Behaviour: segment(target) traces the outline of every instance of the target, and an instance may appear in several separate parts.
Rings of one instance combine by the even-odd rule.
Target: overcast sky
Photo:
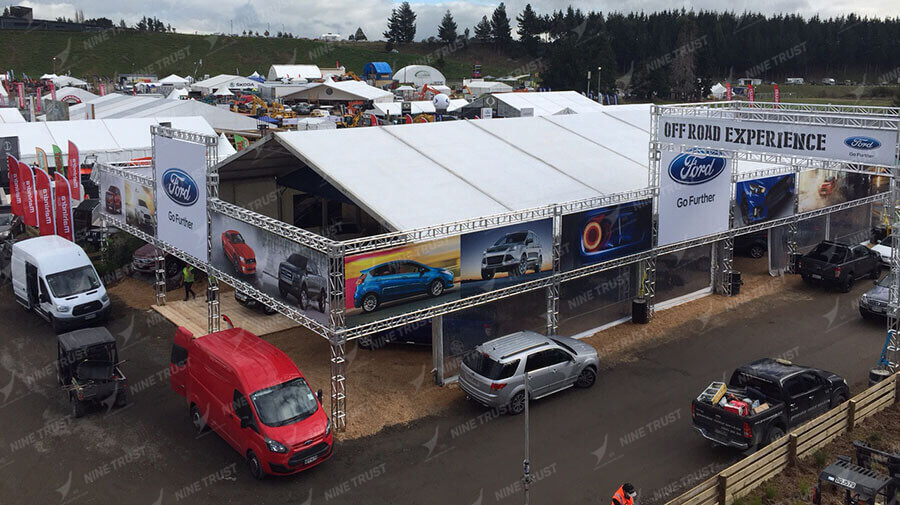
[[[132,25],[143,16],[154,16],[175,27],[180,33],[199,33],[230,32],[232,24],[236,33],[246,30],[278,32],[284,29],[297,35],[312,38],[328,32],[339,33],[345,37],[361,26],[370,40],[381,39],[387,19],[393,7],[401,3],[388,0],[243,0],[160,0],[154,1],[110,0],[28,0],[12,3],[0,0],[0,4],[33,6],[35,18],[74,17],[75,9],[82,9],[86,18],[107,17],[117,23],[121,19]],[[543,0],[530,2],[540,14],[571,5],[585,10],[616,11],[624,12],[669,9],[683,6],[688,9],[722,9],[723,4],[734,12],[753,11],[769,14],[780,13],[797,13],[808,17],[815,14],[826,17],[852,13],[872,17],[900,17],[900,0],[738,0],[730,2],[719,0],[698,0],[681,3],[670,0],[613,0],[593,1]],[[434,1],[426,0],[410,2],[418,15],[416,41],[435,34],[443,13],[449,9],[458,23],[460,34],[468,26],[473,33],[473,27],[483,15],[489,15],[498,3],[475,0]],[[514,18],[523,8],[527,1],[514,0],[507,2],[507,11],[515,26]]]

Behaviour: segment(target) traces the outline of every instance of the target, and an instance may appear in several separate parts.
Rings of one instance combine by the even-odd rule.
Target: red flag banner
[[[74,241],[70,187],[68,181],[58,171],[54,175],[55,182],[54,187],[55,192],[56,216],[56,234],[71,241]]]
[[[38,86],[36,89],[35,101],[36,105],[36,110],[39,114],[41,111],[42,100],[41,95],[42,87]]]
[[[730,83],[726,83],[726,101],[731,101],[732,99],[732,87]]]
[[[23,81],[16,83],[17,88],[17,93],[18,105],[20,109],[25,109],[25,90]]]
[[[22,195],[22,201],[23,219],[26,225],[31,226],[37,226],[37,220],[35,195],[34,186],[34,172],[30,166],[22,162],[19,162],[19,177],[20,191]]]
[[[749,102],[754,102],[754,89],[751,83],[749,86],[748,84],[748,89],[747,94],[748,92],[748,98]]]
[[[18,161],[13,155],[8,155],[8,164],[7,164],[10,183],[10,191],[9,191],[12,213],[19,216],[23,216],[22,207],[22,195],[20,191],[19,178]]]
[[[106,93],[106,85],[104,84],[100,84],[99,87],[99,94],[100,96],[104,96]]]
[[[774,85],[774,102],[776,103],[780,103],[780,91],[778,85],[776,85],[778,84]]]
[[[50,176],[46,171],[38,169],[34,171],[37,216],[37,224],[41,236],[55,234],[53,200],[52,196]]]
[[[77,200],[81,199],[80,161],[78,148],[72,141],[68,141],[67,162],[68,167],[67,174],[71,192],[71,198]]]
[[[56,93],[55,84],[51,80],[49,83],[50,94],[51,96],[51,100],[55,101],[57,100]]]

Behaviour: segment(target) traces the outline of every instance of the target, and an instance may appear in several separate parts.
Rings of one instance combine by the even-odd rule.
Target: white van
[[[55,332],[72,327],[93,325],[107,318],[110,308],[109,297],[96,271],[83,249],[74,243],[58,236],[53,235],[26,239],[13,245],[11,261],[11,273],[14,295],[17,301],[28,309],[33,310],[53,325]]]

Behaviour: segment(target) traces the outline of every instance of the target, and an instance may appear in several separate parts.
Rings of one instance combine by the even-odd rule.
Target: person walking
[[[184,301],[188,301],[190,295],[194,300],[196,296],[192,289],[192,286],[194,282],[194,268],[190,265],[186,265],[183,269],[183,282],[185,290],[185,296]]]
[[[634,500],[637,494],[633,485],[629,483],[624,483],[614,494],[611,501],[611,505],[634,505]]]

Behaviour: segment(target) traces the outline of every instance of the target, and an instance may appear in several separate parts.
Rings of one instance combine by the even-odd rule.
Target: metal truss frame
[[[340,340],[338,341],[332,341],[330,346],[331,350],[331,418],[335,431],[345,431],[347,420],[346,399],[346,365],[345,352],[346,340]]]
[[[828,106],[829,110],[809,104],[799,107],[781,103],[757,102],[752,107],[748,106],[749,102],[734,101],[726,102],[666,105],[656,106],[655,110],[662,116],[702,117],[716,119],[759,121],[800,125],[833,126],[876,129],[895,131],[900,127],[900,108],[886,107]]]
[[[328,254],[336,246],[340,243],[288,224],[282,221],[246,209],[215,197],[210,199],[208,203],[208,209],[255,226],[317,251]]]

